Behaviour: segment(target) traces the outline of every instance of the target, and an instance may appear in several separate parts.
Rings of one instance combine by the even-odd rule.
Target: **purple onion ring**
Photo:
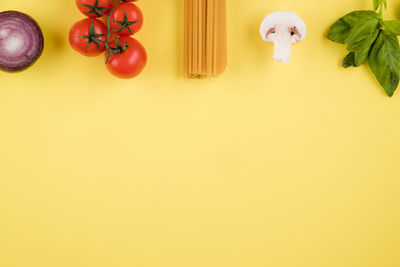
[[[28,15],[15,11],[6,11],[4,12],[0,12],[0,69],[11,72],[23,70],[30,66],[39,58],[42,53],[44,46],[43,34],[38,24]]]

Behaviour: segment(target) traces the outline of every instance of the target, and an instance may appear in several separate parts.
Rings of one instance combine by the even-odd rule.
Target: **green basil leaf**
[[[372,11],[368,11],[364,10],[365,11],[354,11],[348,14],[341,18],[332,25],[328,33],[328,39],[332,40],[332,41],[344,44],[346,43],[354,27],[363,23],[367,20],[379,20],[380,16],[376,12]]]
[[[380,31],[379,35],[374,44],[369,55],[368,61],[371,69],[374,74],[381,85],[389,96],[392,96],[397,88],[399,83],[400,55],[400,49],[398,40],[396,36],[392,34],[382,31]]]
[[[376,19],[368,19],[361,21],[355,26],[353,28],[347,41],[348,44],[347,49],[350,51],[362,51],[369,50],[372,44],[376,39],[378,35],[379,31],[379,21]]]
[[[396,35],[400,35],[400,21],[384,21],[384,24],[387,30],[388,30],[394,34]]]
[[[360,51],[356,51],[355,54],[354,66],[357,67],[358,67],[364,63],[368,57],[369,53],[371,49],[371,47],[368,47],[370,48]]]
[[[370,49],[367,49],[363,51],[359,51],[351,52],[343,59],[342,63],[342,67],[347,68],[352,66],[354,67],[358,67],[364,63],[368,57]]]
[[[351,66],[355,66],[355,54],[354,52],[350,52],[343,60],[342,63],[342,67],[347,68]]]

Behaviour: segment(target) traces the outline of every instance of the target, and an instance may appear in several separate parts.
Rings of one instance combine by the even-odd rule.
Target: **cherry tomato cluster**
[[[141,29],[143,24],[143,15],[140,9],[133,3],[138,0],[76,0],[76,4],[80,11],[88,17],[75,23],[70,30],[69,39],[72,48],[78,52],[86,56],[93,57],[105,53],[106,67],[115,76],[121,78],[133,78],[140,74],[147,62],[147,56],[144,47],[135,39],[130,37]]]

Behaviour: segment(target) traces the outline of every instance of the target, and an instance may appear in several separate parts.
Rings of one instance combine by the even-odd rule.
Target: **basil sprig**
[[[400,76],[400,49],[397,37],[400,33],[400,21],[384,21],[382,15],[382,10],[387,8],[387,0],[373,0],[374,11],[368,10],[354,11],[341,18],[332,25],[328,34],[328,39],[338,43],[347,45],[348,54],[343,60],[342,65],[345,69],[351,66],[358,67],[368,60],[370,68],[388,96],[392,97],[399,84]]]

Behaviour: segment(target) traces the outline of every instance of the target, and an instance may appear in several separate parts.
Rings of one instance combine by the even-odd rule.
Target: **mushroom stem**
[[[289,62],[291,52],[291,48],[292,44],[291,37],[289,34],[281,34],[280,36],[276,36],[275,40],[274,41],[274,58],[272,58],[276,61],[282,62],[286,64],[290,63]]]

